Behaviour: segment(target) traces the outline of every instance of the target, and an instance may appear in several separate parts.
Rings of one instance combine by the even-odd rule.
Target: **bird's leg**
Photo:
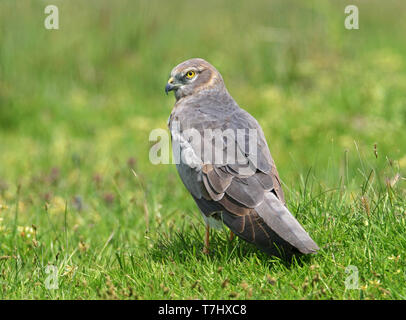
[[[205,241],[203,251],[204,254],[208,254],[209,252],[209,239],[210,231],[210,227],[207,223],[206,226],[205,237]]]
[[[230,233],[229,240],[230,242],[234,239],[235,235],[230,229]]]

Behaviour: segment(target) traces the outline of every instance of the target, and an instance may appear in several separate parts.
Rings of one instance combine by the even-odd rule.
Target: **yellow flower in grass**
[[[70,278],[73,276],[77,268],[76,266],[72,266],[66,265],[64,270],[64,274],[63,272],[62,276],[68,276]]]
[[[56,214],[54,215],[60,214],[65,212],[66,206],[66,200],[61,197],[57,196],[53,198],[49,204],[48,208],[48,212],[51,214]]]
[[[406,155],[404,156],[400,159],[399,160],[399,167],[403,169],[404,168],[406,168]]]
[[[369,280],[369,282],[371,285],[372,286],[376,288],[380,287],[381,285],[380,280]]]
[[[67,180],[68,184],[73,184],[77,183],[80,179],[80,171],[79,169],[75,169],[71,171],[70,172],[67,177]]]
[[[25,202],[19,201],[18,204],[18,209],[20,213],[21,213],[25,212],[26,208],[25,204],[23,203]]]
[[[3,217],[2,219],[0,216],[0,232],[2,232],[6,230],[5,226],[2,226]]]
[[[30,226],[19,226],[18,225],[17,230],[22,238],[23,237],[29,238],[34,237],[35,233],[35,230]]]
[[[14,193],[12,193],[12,192],[8,190],[4,192],[4,199],[9,201],[13,201],[14,199]]]
[[[396,256],[392,255],[393,256],[389,256],[388,259],[388,260],[392,260],[396,262],[398,262],[399,258],[400,260],[400,255]]]
[[[353,137],[352,137],[348,135],[343,135],[338,138],[338,139],[340,146],[346,149],[351,149],[354,145],[354,141]]]
[[[81,252],[85,252],[89,249],[89,245],[82,241],[80,241],[78,245],[79,249]]]

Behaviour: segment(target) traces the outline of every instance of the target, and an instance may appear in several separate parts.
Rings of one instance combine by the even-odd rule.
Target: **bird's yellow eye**
[[[195,76],[195,72],[191,70],[186,73],[186,77],[189,79],[193,78]]]

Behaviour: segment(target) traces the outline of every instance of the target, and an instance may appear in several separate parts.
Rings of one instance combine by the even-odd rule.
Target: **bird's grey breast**
[[[186,105],[178,104],[175,107],[171,114],[169,121],[169,129],[171,134],[173,155],[176,166],[181,179],[185,186],[195,197],[200,199],[202,196],[202,186],[201,167],[202,163],[201,159],[197,154],[191,138],[186,136],[185,137],[185,132],[190,126],[188,119],[190,116]]]
[[[178,172],[187,189],[197,198],[201,198],[203,186],[201,170],[204,163],[204,146],[210,143],[205,142],[207,130],[223,128],[225,122],[227,122],[225,115],[230,116],[239,108],[231,97],[221,94],[205,94],[178,101],[175,106],[170,116],[168,125],[171,133],[173,154]]]

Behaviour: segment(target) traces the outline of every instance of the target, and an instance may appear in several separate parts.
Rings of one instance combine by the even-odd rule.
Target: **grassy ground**
[[[404,38],[406,5],[400,1],[353,1],[360,10],[360,30],[344,29],[344,1],[232,1],[232,7],[221,1],[85,1],[53,1],[59,7],[60,29],[51,31],[43,28],[45,2],[2,0],[0,4],[0,299],[99,299],[103,298],[174,299],[406,299],[406,205],[405,201],[406,151],[406,45]],[[212,254],[202,255],[204,225],[195,205],[182,185],[173,165],[152,165],[148,159],[150,130],[164,127],[175,98],[164,96],[164,86],[172,67],[185,59],[198,56],[212,62],[222,73],[228,88],[237,101],[258,119],[265,132],[284,185],[288,206],[322,249],[316,256],[302,258],[290,265],[265,255],[239,239],[229,243],[226,230],[212,233]],[[355,276],[354,267],[358,269],[358,289],[345,289],[346,277]],[[58,285],[58,289],[47,289],[45,284]]]

